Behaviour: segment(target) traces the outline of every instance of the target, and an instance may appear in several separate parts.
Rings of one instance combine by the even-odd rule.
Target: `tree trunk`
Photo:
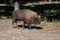
[[[51,2],[51,0],[48,1]]]

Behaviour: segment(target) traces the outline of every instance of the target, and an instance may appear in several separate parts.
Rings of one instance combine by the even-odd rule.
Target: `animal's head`
[[[41,22],[41,17],[39,15],[35,17],[34,22],[36,24],[40,24]]]

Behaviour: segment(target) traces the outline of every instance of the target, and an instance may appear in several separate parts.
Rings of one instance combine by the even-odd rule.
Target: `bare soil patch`
[[[60,40],[60,22],[41,22],[40,27],[33,27],[32,30],[28,29],[28,26],[26,29],[25,27],[23,31],[21,27],[18,28],[20,29],[14,28],[12,28],[12,20],[10,19],[2,19],[4,20],[0,20],[0,40]],[[42,27],[42,29],[37,29],[41,27]],[[22,24],[21,22],[20,24]]]

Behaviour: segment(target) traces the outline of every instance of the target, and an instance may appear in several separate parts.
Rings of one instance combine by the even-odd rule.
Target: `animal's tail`
[[[19,4],[16,0],[14,7],[14,10],[19,10]]]

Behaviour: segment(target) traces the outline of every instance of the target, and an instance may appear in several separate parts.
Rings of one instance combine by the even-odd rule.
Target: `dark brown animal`
[[[12,20],[12,26],[14,23],[14,21],[17,25],[17,21],[23,21],[24,23],[23,24],[23,28],[25,24],[29,24],[28,25],[31,30],[31,24],[40,24],[41,20],[40,16],[38,16],[36,12],[26,9],[23,10],[19,10],[13,11],[12,18],[13,22]]]

